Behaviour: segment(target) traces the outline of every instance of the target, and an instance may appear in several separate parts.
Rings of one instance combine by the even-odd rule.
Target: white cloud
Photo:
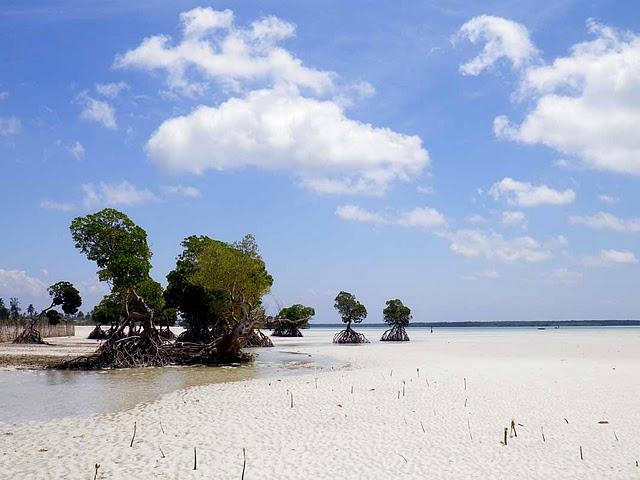
[[[126,83],[121,81],[121,82],[114,83],[96,84],[95,86],[97,93],[104,97],[109,98],[115,98],[124,90],[128,89],[129,85]]]
[[[15,135],[21,132],[21,123],[19,119],[13,115],[9,117],[0,117],[0,136],[6,136]]]
[[[79,116],[84,120],[94,122],[100,124],[105,127],[111,129],[116,129],[117,125],[115,109],[108,103],[104,101],[95,99],[84,93],[78,96],[78,100],[83,104],[83,109]]]
[[[446,221],[445,216],[433,208],[425,207],[419,207],[395,214],[371,212],[361,207],[353,205],[339,206],[336,210],[336,215],[344,220],[368,223],[391,225],[430,229],[446,226]]]
[[[468,280],[494,279],[500,276],[497,271],[492,269],[487,269],[489,270],[476,271],[463,275],[461,279]]]
[[[479,214],[472,214],[465,217],[465,221],[468,223],[475,224],[484,224],[488,222],[488,220],[483,216]]]
[[[166,71],[168,85],[173,89],[188,95],[204,93],[205,84],[189,78],[192,72],[197,72],[204,80],[216,80],[232,88],[238,88],[238,82],[268,82],[272,85],[291,85],[308,88],[317,93],[325,92],[333,86],[333,73],[305,67],[292,53],[277,44],[295,35],[295,25],[273,16],[268,16],[253,22],[247,27],[240,27],[235,24],[234,15],[231,10],[217,11],[211,8],[195,8],[180,15],[182,26],[182,40],[171,46],[171,38],[165,35],[158,35],[146,38],[139,46],[116,57],[115,64],[116,68],[136,68],[150,71],[161,70]]]
[[[584,260],[585,265],[593,267],[606,267],[628,265],[633,265],[638,263],[638,260],[633,252],[626,250],[601,250],[598,256],[587,256]]]
[[[523,74],[518,91],[518,97],[533,99],[533,106],[520,124],[511,124],[505,116],[497,117],[493,125],[497,136],[528,144],[543,144],[563,154],[577,157],[584,166],[595,169],[629,174],[640,175],[640,136],[637,131],[640,120],[640,57],[640,36],[630,32],[622,31],[588,20],[587,26],[594,39],[574,45],[566,56],[558,57],[550,64],[528,68]]]
[[[289,89],[255,90],[243,98],[231,98],[217,107],[199,106],[190,114],[169,119],[162,123],[149,139],[146,148],[153,162],[164,170],[200,174],[209,169],[220,170],[235,169],[248,166],[291,170],[299,177],[304,186],[321,193],[350,193],[383,194],[392,182],[397,180],[406,181],[418,175],[429,164],[429,156],[419,137],[401,134],[386,128],[380,128],[347,118],[343,109],[334,102],[306,98]]]
[[[345,205],[337,207],[336,211],[336,215],[344,220],[366,223],[387,224],[387,219],[379,214],[371,212],[361,207],[354,205]]]
[[[484,70],[492,66],[501,59],[506,59],[510,61],[514,68],[520,68],[537,58],[538,52],[529,37],[528,30],[521,24],[504,18],[486,15],[482,15],[473,18],[464,24],[460,29],[456,37],[458,39],[462,38],[467,39],[473,43],[484,42],[484,47],[480,54],[468,62],[460,66],[460,72],[465,75],[478,75]]]
[[[75,143],[68,148],[70,154],[77,160],[82,160],[85,158],[85,154],[86,152],[84,147],[80,142],[76,141]]]
[[[572,225],[582,225],[599,230],[611,230],[626,233],[636,233],[640,232],[640,218],[626,219],[622,219],[612,214],[604,212],[599,212],[590,216],[571,216],[569,220]]]
[[[533,185],[529,183],[517,181],[511,178],[507,177],[502,180],[494,184],[489,191],[489,194],[496,200],[504,197],[509,203],[523,207],[534,207],[542,205],[565,205],[573,202],[576,196],[574,190],[568,189],[563,191],[555,190],[545,185]]]
[[[435,194],[435,190],[433,187],[429,186],[424,186],[420,185],[416,187],[416,191],[421,194],[428,195],[433,195]]]
[[[162,187],[162,189],[166,194],[192,198],[200,197],[201,193],[196,187],[190,186],[185,186],[181,184],[176,185],[170,185]]]
[[[583,277],[582,273],[569,270],[565,268],[558,268],[551,271],[547,278],[547,282],[554,284],[560,284],[571,285],[579,283],[582,281]]]
[[[526,218],[524,213],[520,211],[504,211],[502,214],[502,224],[506,226],[521,225],[526,226]]]
[[[9,92],[5,91],[0,91],[0,101],[2,101],[9,97]]]
[[[455,254],[472,258],[484,258],[505,263],[514,263],[518,262],[531,263],[541,262],[550,258],[552,254],[550,246],[541,244],[530,236],[523,236],[512,238],[506,238],[497,233],[471,229],[462,229],[442,235],[451,241],[450,248]]]
[[[602,203],[608,205],[612,205],[617,203],[621,200],[617,197],[605,194],[602,194],[598,196],[598,200]]]
[[[67,212],[71,211],[76,207],[71,203],[58,202],[47,200],[45,200],[40,203],[40,208],[50,210],[54,210],[62,212]]]
[[[84,193],[83,205],[86,209],[90,209],[107,206],[135,206],[157,201],[158,197],[153,193],[146,189],[140,189],[125,180],[117,184],[110,184],[101,182],[97,184],[90,183],[82,185],[82,190]]]
[[[28,275],[25,271],[19,270],[6,270],[0,268],[0,296],[8,297],[13,296],[28,295],[36,297],[43,297],[47,295],[47,286],[39,279]]]

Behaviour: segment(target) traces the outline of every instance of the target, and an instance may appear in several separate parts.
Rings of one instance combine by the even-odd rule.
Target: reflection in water
[[[70,416],[112,412],[130,408],[139,403],[152,401],[163,394],[197,385],[276,377],[306,372],[327,367],[330,363],[326,357],[274,349],[262,349],[254,363],[233,367],[174,367],[93,371],[61,371],[51,370],[23,371],[0,371],[0,423],[17,423],[34,420],[48,420]]]

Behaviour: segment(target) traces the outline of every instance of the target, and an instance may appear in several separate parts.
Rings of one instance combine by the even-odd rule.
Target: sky
[[[301,303],[316,307],[316,323],[338,322],[332,299],[341,289],[354,293],[369,311],[368,322],[380,322],[385,300],[399,298],[412,309],[414,321],[458,321],[640,318],[640,201],[640,5],[634,1],[575,0],[539,1],[225,1],[82,1],[2,1],[0,8],[0,219],[0,297],[46,306],[46,285],[65,279],[79,286],[87,312],[109,289],[95,278],[96,266],[75,249],[68,229],[71,219],[109,206],[121,210],[146,230],[153,255],[152,276],[163,284],[181,250],[180,241],[193,233],[233,242],[249,232],[255,235],[275,284],[264,302],[270,312],[278,305]]]

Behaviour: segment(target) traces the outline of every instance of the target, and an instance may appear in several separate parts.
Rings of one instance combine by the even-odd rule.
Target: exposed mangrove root
[[[210,330],[206,329],[201,330],[193,329],[187,329],[178,335],[176,342],[192,343],[196,343],[203,344],[210,343],[214,338]]]
[[[348,328],[339,332],[335,335],[333,339],[333,343],[344,344],[352,344],[369,343],[369,340],[362,334],[355,331],[350,328]]]
[[[246,348],[257,347],[272,347],[274,346],[272,342],[268,336],[264,334],[261,330],[257,329],[253,329],[249,334],[243,337],[242,342],[242,347]]]
[[[63,363],[59,368],[70,369],[128,368],[146,366],[163,366],[170,363],[170,356],[161,349],[163,342],[156,329],[143,330],[139,335],[130,335],[123,338],[118,338],[118,332],[114,333],[108,340],[101,344],[95,354],[79,357]]]
[[[303,337],[302,333],[299,328],[294,326],[288,327],[282,326],[278,326],[273,329],[272,336],[281,337]]]
[[[389,329],[384,332],[381,338],[381,341],[411,341],[404,327],[396,325]]]
[[[96,340],[106,340],[109,336],[108,332],[104,330],[98,325],[95,326],[95,327],[90,333],[87,338],[89,339]]]
[[[40,333],[33,323],[24,329],[13,341],[14,344],[48,344],[42,338]]]
[[[167,328],[160,328],[159,331],[159,337],[166,341],[171,341],[176,339],[176,335],[173,333],[169,327],[165,327]]]

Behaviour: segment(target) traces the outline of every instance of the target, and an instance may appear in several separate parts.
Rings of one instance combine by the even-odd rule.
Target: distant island
[[[640,326],[640,320],[557,320],[555,321],[470,321],[448,322],[412,322],[407,328],[432,327],[464,328],[467,327],[560,327],[578,327],[601,326]],[[360,328],[384,328],[385,324],[379,323],[374,324],[361,324]],[[312,324],[311,327],[339,327],[339,324],[330,323]]]

